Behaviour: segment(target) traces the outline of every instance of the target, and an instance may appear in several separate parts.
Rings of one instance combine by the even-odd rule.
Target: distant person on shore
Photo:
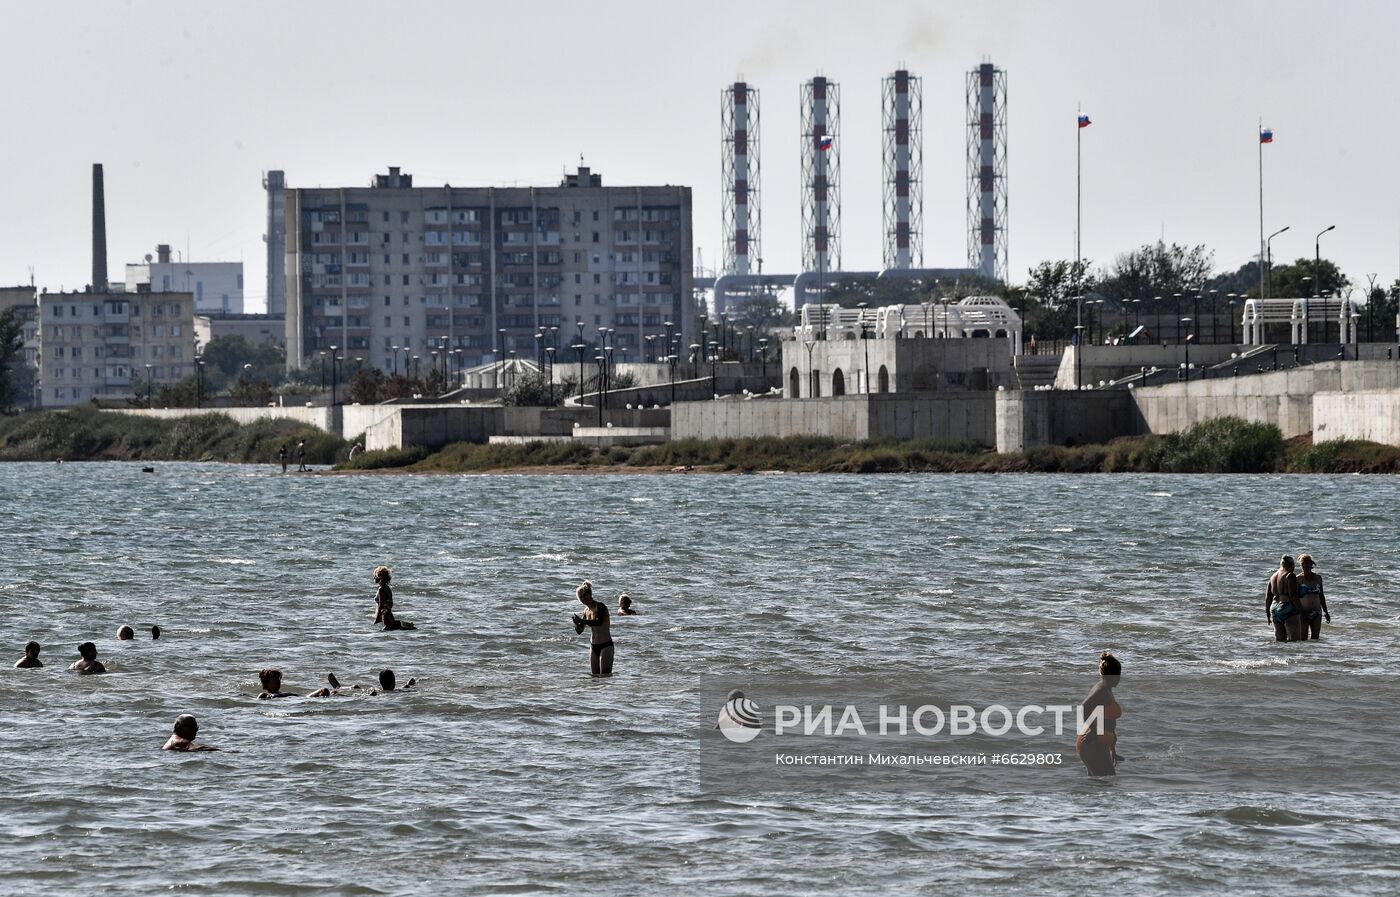
[[[1280,566],[1270,577],[1266,590],[1266,612],[1269,623],[1273,626],[1276,642],[1300,640],[1302,629],[1302,617],[1299,611],[1300,598],[1297,578],[1294,572],[1294,559],[1285,554],[1281,559]]]
[[[348,460],[353,460],[357,454],[363,451],[363,447],[360,443],[356,442],[351,447],[348,454]]]
[[[308,472],[309,470],[306,465],[305,460],[306,451],[304,439],[297,443],[296,452],[298,465],[298,472]]]
[[[1109,652],[1103,652],[1100,657],[1099,670],[1100,678],[1082,704],[1082,717],[1086,722],[1076,737],[1075,748],[1091,777],[1116,776],[1116,763],[1122,759],[1116,752],[1116,723],[1123,713],[1112,692],[1121,679],[1121,662]],[[1091,716],[1098,710],[1102,710],[1100,716]]]
[[[152,640],[158,640],[161,636],[161,631],[159,625],[154,625],[150,627],[151,636]]]
[[[285,444],[282,444],[279,448],[279,453],[278,455],[281,468],[283,474],[287,473],[289,460],[287,448]]]
[[[396,618],[391,610],[385,609],[382,616],[383,627],[383,631],[403,631],[416,630],[417,628],[414,623],[406,621],[401,621]]]
[[[637,615],[638,611],[634,608],[632,598],[625,592],[621,592],[618,597],[618,615]]]
[[[41,648],[39,642],[30,640],[24,647],[24,656],[14,664],[14,668],[18,669],[41,668],[45,665],[38,659]]]
[[[383,622],[383,617],[386,611],[391,611],[393,606],[393,595],[391,586],[392,572],[388,566],[381,565],[374,568],[372,575],[377,587],[375,599],[376,611],[374,619],[375,624]]]
[[[131,626],[124,624],[119,627],[117,634],[117,638],[122,641],[133,640],[135,639],[134,631]]]
[[[263,691],[258,695],[259,699],[272,699],[293,696],[292,693],[281,692],[282,676],[280,669],[266,668],[259,671],[258,676]]]
[[[77,647],[81,659],[70,665],[69,670],[84,674],[104,674],[108,671],[103,664],[97,660],[97,647],[92,641],[82,643]]]
[[[1323,579],[1315,570],[1315,562],[1309,554],[1302,553],[1297,560],[1302,571],[1297,577],[1299,595],[1300,621],[1300,640],[1319,639],[1323,621],[1331,622],[1323,587]]]
[[[163,746],[162,750],[186,752],[217,751],[219,748],[203,744],[196,744],[194,740],[198,731],[198,725],[195,717],[187,713],[178,717],[173,728],[173,733]]]
[[[576,590],[577,600],[584,605],[585,610],[582,616],[575,614],[572,618],[577,632],[581,633],[586,626],[590,631],[590,671],[593,676],[611,676],[614,658],[614,644],[611,638],[609,613],[606,605],[593,597],[591,582],[585,581]]]

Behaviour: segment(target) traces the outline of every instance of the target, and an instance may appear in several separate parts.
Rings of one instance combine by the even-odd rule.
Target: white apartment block
[[[599,329],[607,328],[619,361],[637,361],[671,325],[687,345],[694,322],[690,188],[678,186],[603,186],[601,176],[582,166],[555,187],[413,187],[412,176],[393,167],[364,188],[285,189],[286,291],[286,343],[289,368],[305,366],[332,347],[390,371],[398,354],[423,356],[446,345],[468,366],[499,359],[503,353],[535,359],[546,344],[559,346],[559,359],[572,361],[580,323],[587,342],[597,344]]]
[[[40,404],[44,407],[63,407],[96,399],[120,401],[145,392],[149,386],[172,385],[195,373],[195,336],[193,324],[193,296],[188,293],[43,293],[38,298],[39,378]]]
[[[148,254],[144,263],[126,265],[126,293],[136,293],[145,290],[154,293],[182,292],[194,295],[195,313],[242,314],[244,309],[243,266],[241,262],[203,262],[171,261],[170,245],[159,244],[155,259]]]

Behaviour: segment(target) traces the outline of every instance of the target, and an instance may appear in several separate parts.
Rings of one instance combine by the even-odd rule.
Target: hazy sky
[[[1293,228],[1274,242],[1276,259],[1313,255],[1313,234],[1335,223],[1322,248],[1356,281],[1375,271],[1388,283],[1400,268],[1400,179],[1397,175],[1400,5],[1377,2],[1158,3],[554,2],[25,2],[1,0],[6,41],[1,56],[0,286],[35,281],[51,289],[81,287],[89,278],[90,164],[105,162],[110,276],[166,241],[195,260],[243,260],[250,311],[265,302],[263,170],[285,168],[290,186],[359,186],[391,164],[401,166],[421,185],[551,185],[582,156],[609,184],[678,183],[694,187],[695,242],[708,268],[720,260],[720,91],[738,75],[761,90],[764,268],[792,272],[799,262],[799,84],[818,72],[840,83],[844,268],[877,269],[881,256],[880,78],[902,64],[924,79],[925,264],[965,264],[965,75],[986,57],[1008,72],[1010,260],[1013,281],[1040,259],[1073,257],[1076,104],[1094,119],[1084,138],[1084,254],[1097,262],[1156,238],[1210,245],[1220,268],[1235,268],[1258,250],[1257,123],[1261,115],[1276,137],[1265,150],[1265,226]]]

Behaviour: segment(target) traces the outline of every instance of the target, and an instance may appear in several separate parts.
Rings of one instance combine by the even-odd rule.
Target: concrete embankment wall
[[[814,399],[688,402],[679,403],[673,408],[672,439],[733,439],[766,437],[825,436],[840,440],[895,439],[931,439],[969,441],[984,445],[994,444],[996,426],[993,393],[954,393],[914,398],[890,394],[855,395]]]
[[[487,443],[492,436],[572,436],[576,427],[595,427],[599,420],[596,409],[522,407],[424,406],[396,406],[393,413],[365,430],[365,450],[375,450],[421,446],[435,449],[454,442]],[[667,410],[609,408],[604,411],[602,424],[620,428],[663,428],[669,424],[670,414]]]
[[[1076,445],[1106,442],[1116,437],[1128,434],[1135,416],[1129,393],[1121,390],[1099,391],[1017,391],[997,392],[995,404],[995,446],[1002,454],[1019,452],[1038,445]]]
[[[1132,345],[1125,344],[1117,346],[1089,345],[1081,347],[1069,346],[1063,354],[1055,380],[1056,389],[1071,390],[1076,388],[1077,354],[1083,349],[1082,383],[1087,386],[1096,385],[1101,381],[1112,381],[1138,373],[1142,368],[1163,370],[1176,369],[1187,360],[1186,346],[1180,345],[1140,344]],[[1253,347],[1222,344],[1210,345],[1195,345],[1190,348],[1189,361],[1194,366],[1215,364],[1229,360],[1232,354],[1247,352]]]
[[[1313,442],[1346,439],[1357,439],[1400,446],[1400,389],[1320,393],[1312,398]]]

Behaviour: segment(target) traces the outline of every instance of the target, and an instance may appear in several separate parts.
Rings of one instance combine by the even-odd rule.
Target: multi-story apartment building
[[[192,293],[143,293],[41,293],[38,298],[39,377],[40,403],[45,407],[61,407],[94,399],[120,400],[145,391],[150,387],[171,384],[194,374],[195,346]]]
[[[37,290],[32,286],[17,286],[15,287],[0,287],[0,315],[7,311],[12,311],[20,326],[23,343],[23,361],[33,372],[37,381],[39,353]]]
[[[672,332],[687,334],[693,327],[691,192],[687,186],[603,187],[601,176],[582,166],[555,187],[461,188],[412,186],[412,176],[392,167],[366,188],[286,189],[286,338],[288,367],[302,366],[333,346],[387,370],[394,368],[396,352],[423,357],[445,343],[467,366],[494,360],[504,353],[535,359],[543,344],[558,342],[561,360],[571,360],[581,321],[586,342],[597,345],[599,329],[609,328],[616,360],[637,360],[660,344],[646,340]]]
[[[154,260],[148,255],[143,263],[126,265],[126,293],[140,292],[144,288],[153,293],[183,292],[194,294],[195,313],[242,314],[244,309],[243,266],[241,262],[204,262],[172,261],[170,245],[160,243]]]

